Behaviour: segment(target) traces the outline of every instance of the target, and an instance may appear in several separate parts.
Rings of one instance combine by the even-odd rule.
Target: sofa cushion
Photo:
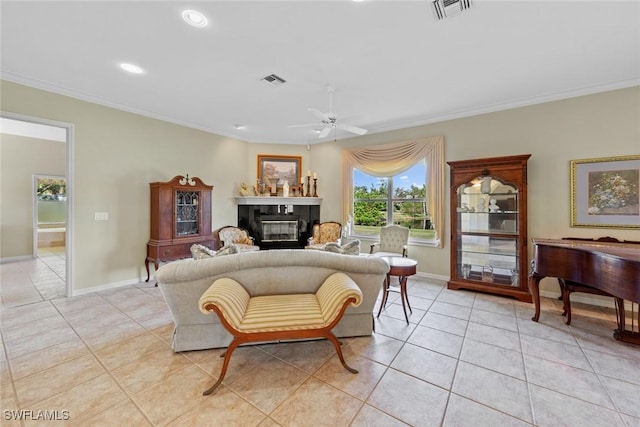
[[[193,259],[200,259],[226,255],[230,254],[234,254],[239,252],[236,245],[231,244],[222,248],[217,251],[214,251],[203,245],[199,244],[193,244],[190,249],[192,254]]]
[[[360,255],[360,240],[355,240],[342,246],[332,242],[325,245],[324,250],[330,252],[349,255]]]

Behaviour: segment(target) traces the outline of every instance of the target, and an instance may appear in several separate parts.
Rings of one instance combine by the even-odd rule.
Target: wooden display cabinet
[[[522,301],[531,302],[532,298],[528,290],[527,273],[527,164],[530,154],[449,162],[450,167],[451,269],[448,289],[468,289],[514,297]]]
[[[150,183],[151,203],[150,238],[147,244],[147,253],[145,264],[148,282],[150,277],[149,263],[153,261],[156,271],[160,262],[191,257],[190,247],[194,244],[202,244],[212,249],[216,247],[216,241],[212,234],[211,219],[212,200],[211,195],[213,187],[205,184],[197,177],[187,177],[177,176],[167,182],[156,182]]]

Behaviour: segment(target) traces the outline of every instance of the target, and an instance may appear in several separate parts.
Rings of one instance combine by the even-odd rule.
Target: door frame
[[[73,207],[74,195],[74,163],[73,159],[74,147],[74,125],[70,123],[42,118],[4,111],[0,111],[0,117],[4,117],[9,119],[31,123],[62,128],[66,130],[66,158],[65,171],[67,198],[66,208],[67,218],[66,238],[65,247],[65,270],[66,292],[66,297],[72,297],[74,289],[73,268],[74,218],[74,211]],[[34,256],[38,253],[35,250]]]

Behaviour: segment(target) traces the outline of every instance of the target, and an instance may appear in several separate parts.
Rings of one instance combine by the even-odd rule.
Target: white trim
[[[20,256],[8,257],[0,258],[0,264],[3,264],[13,262],[28,260],[34,259],[35,257],[36,256],[26,255],[22,255]]]
[[[76,289],[73,296],[79,296],[102,291],[115,289],[127,286],[136,285],[143,283],[145,283],[143,277],[137,279],[133,279],[116,282],[95,286],[88,288]]]
[[[430,273],[422,272],[418,272],[414,275],[416,276],[424,278],[436,279],[437,280],[447,281],[451,278],[450,277],[445,275],[439,275]]]
[[[74,249],[73,245],[74,225],[74,211],[73,207],[74,193],[74,125],[70,123],[47,119],[10,112],[4,111],[0,111],[0,117],[32,123],[51,126],[66,129],[66,159],[65,172],[67,191],[67,223],[65,249],[65,255],[66,269],[65,273],[66,285],[66,296],[70,298],[73,294],[74,282],[73,269]]]
[[[640,85],[640,78],[634,78],[625,80],[590,86],[583,87],[570,90],[533,97],[515,100],[508,102],[490,105],[476,109],[453,111],[449,113],[425,118],[420,120],[409,121],[388,126],[378,127],[369,127],[368,134],[385,132],[443,122],[445,121],[469,117],[496,112],[562,100],[604,92],[633,87]]]
[[[594,295],[577,292],[571,294],[571,302],[577,302],[595,306],[611,308],[615,308],[615,303],[613,298],[604,296],[600,297]],[[560,297],[560,293],[556,291],[544,291],[540,290],[540,296],[553,299],[557,299]],[[624,305],[630,304],[626,300]]]
[[[576,88],[559,92],[544,94],[539,96],[520,99],[473,109],[452,111],[445,114],[431,116],[427,115],[424,119],[419,119],[391,125],[369,128],[368,135],[430,124],[451,120],[550,102],[556,101],[603,92],[627,88],[640,85],[640,78],[629,79]],[[251,139],[246,140],[246,136],[232,133],[227,130],[219,129],[169,117],[103,99],[89,94],[39,80],[4,71],[1,79],[12,82],[90,102],[116,109],[211,133],[235,139],[249,143],[265,143],[289,145],[315,144],[321,142],[314,136],[307,141],[281,139],[277,142]]]

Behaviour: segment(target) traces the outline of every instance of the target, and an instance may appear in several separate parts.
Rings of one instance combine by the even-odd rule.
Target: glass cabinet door
[[[200,192],[196,191],[183,191],[177,190],[175,194],[175,205],[176,209],[175,216],[176,221],[175,228],[177,237],[180,237],[199,234],[199,206]]]
[[[463,280],[475,280],[490,284],[520,287],[518,267],[520,255],[518,249],[518,189],[494,177],[486,176],[479,176],[470,182],[457,187],[456,219],[457,278]]]

